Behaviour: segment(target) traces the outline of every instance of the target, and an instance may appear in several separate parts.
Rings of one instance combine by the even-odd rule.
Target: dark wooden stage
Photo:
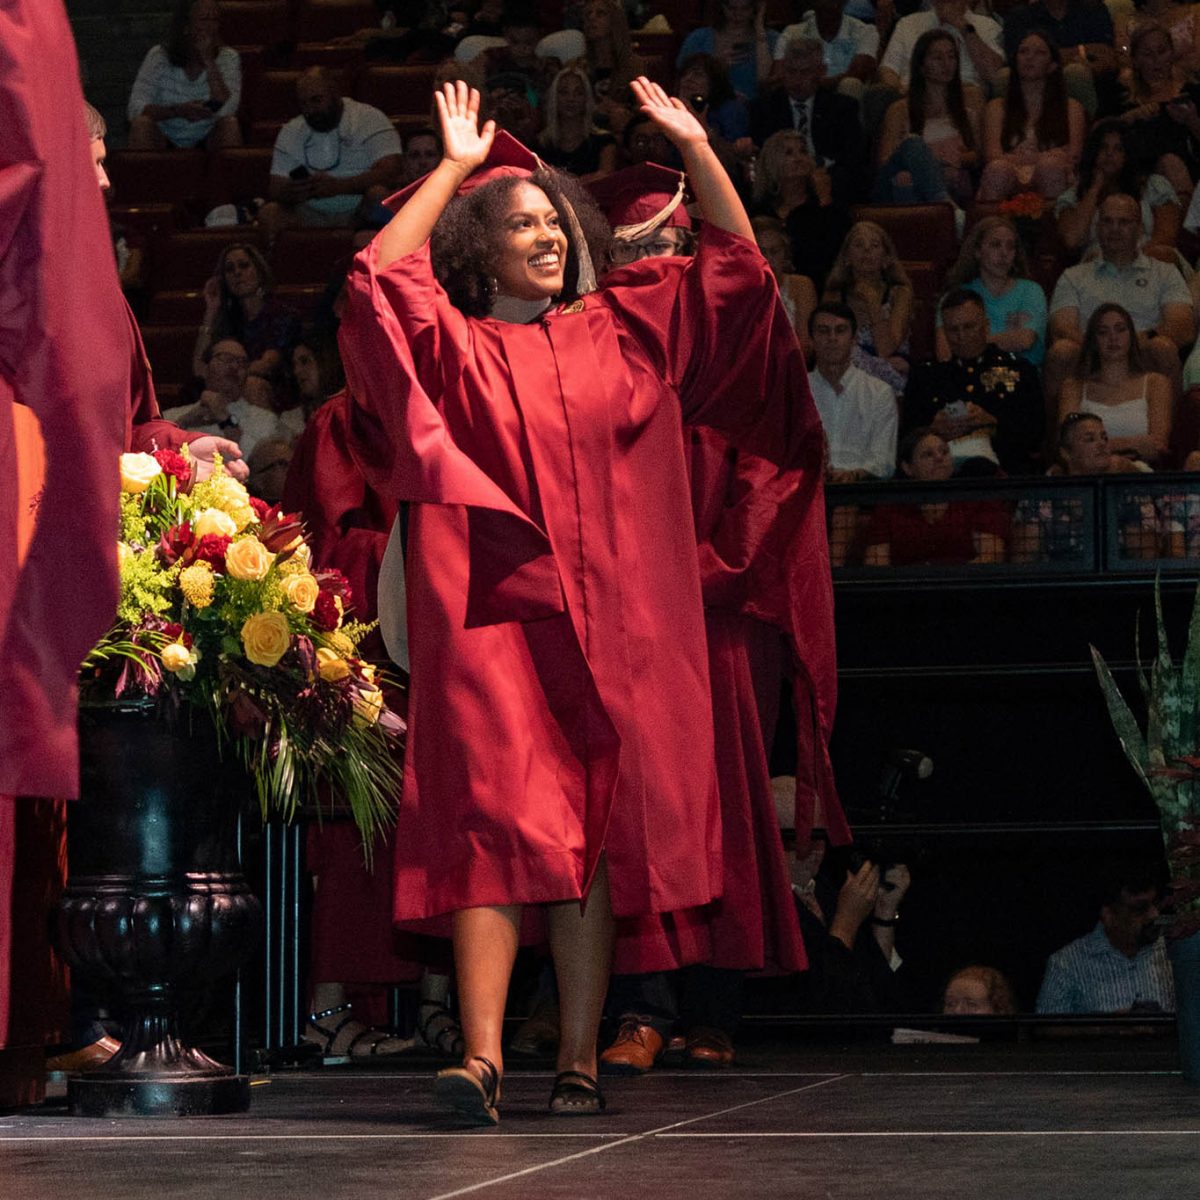
[[[62,1105],[0,1116],[0,1197],[4,1200],[207,1200],[407,1197],[434,1200],[463,1196],[576,1200],[723,1200],[729,1198],[1068,1200],[1163,1200],[1195,1194],[1200,1176],[1200,1092],[1180,1081],[1172,1036],[943,1047],[813,1043],[777,1030],[747,1038],[739,1065],[726,1073],[661,1072],[639,1079],[608,1079],[609,1113],[596,1120],[556,1120],[544,1112],[551,1071],[510,1066],[498,1129],[463,1131],[431,1107],[428,1061],[279,1072],[258,1080],[248,1116],[182,1120],[71,1120]]]

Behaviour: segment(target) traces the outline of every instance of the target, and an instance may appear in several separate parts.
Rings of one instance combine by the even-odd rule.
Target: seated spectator
[[[299,320],[296,312],[273,297],[273,276],[260,250],[248,243],[233,243],[224,248],[219,257],[214,276],[207,281],[204,290],[205,311],[193,354],[193,374],[202,377],[206,351],[217,341],[230,336],[240,342],[249,354],[247,393],[254,402],[269,406],[273,404],[275,391],[281,381],[285,360],[299,331]]]
[[[826,471],[828,483],[837,484],[891,478],[895,465],[899,413],[896,394],[886,384],[853,365],[851,360],[857,326],[854,311],[846,304],[824,303],[817,306],[809,320],[815,363],[808,379],[828,444]]]
[[[972,10],[966,0],[935,0],[931,9],[914,12],[898,20],[880,63],[879,83],[903,94],[910,85],[910,71],[914,47],[921,35],[935,28],[945,29],[954,39],[959,49],[961,77],[965,85],[974,85],[984,91],[993,84],[1004,65],[1001,25],[990,17]]]
[[[1138,473],[1151,473],[1152,469],[1142,460],[1114,453],[1108,436],[1103,417],[1095,413],[1076,409],[1066,414],[1059,425],[1057,441],[1060,463],[1049,470],[1048,474],[1062,474],[1070,477]]]
[[[297,99],[302,114],[286,123],[276,138],[270,171],[269,202],[258,214],[271,244],[282,229],[298,226],[348,227],[380,224],[388,215],[379,203],[397,187],[404,171],[400,139],[387,117],[376,108],[341,95],[333,76],[321,66],[303,71],[297,82]]]
[[[290,364],[295,396],[304,424],[332,396],[345,386],[345,380],[335,340],[310,334],[298,339],[292,348]]]
[[[778,219],[768,216],[759,216],[752,219],[757,243],[776,280],[781,299],[806,358],[811,354],[809,318],[817,304],[816,287],[811,279],[794,271],[791,246],[783,225]]]
[[[1117,63],[1113,19],[1106,5],[1095,0],[1034,0],[1007,10],[1004,21],[1004,47],[1006,58],[1013,58],[1022,40],[1030,32],[1041,32],[1058,48],[1065,61],[1064,72],[1067,94],[1080,102],[1090,118],[1104,105],[1097,92],[1109,103],[1115,90]]]
[[[246,392],[247,372],[251,359],[242,344],[233,338],[222,338],[213,343],[203,354],[202,375],[204,386],[197,403],[169,409],[163,416],[184,429],[227,438],[238,443],[244,458],[249,459],[260,441],[266,438],[282,437],[290,441],[303,429],[303,417],[297,409],[280,417],[269,403],[255,402]]]
[[[135,311],[144,297],[143,290],[146,283],[146,265],[144,247],[140,238],[133,232],[114,222],[110,211],[109,226],[121,289]],[[115,199],[106,170],[107,150],[105,143],[107,135],[107,125],[101,113],[90,104],[85,102],[86,119],[97,177],[105,207],[109,208]]]
[[[547,90],[544,106],[544,125],[539,142],[539,154],[550,165],[581,177],[605,175],[616,169],[618,153],[615,139],[611,134],[600,132],[593,123],[595,102],[586,72],[578,67],[566,67],[556,75]]]
[[[979,295],[986,311],[989,342],[1038,366],[1044,360],[1047,317],[1047,302],[1042,288],[1028,276],[1024,247],[1012,221],[1004,216],[988,216],[976,223],[965,238],[957,261],[946,275],[947,293],[963,287]],[[946,361],[952,356],[943,328],[940,304],[937,315],[936,353],[939,360]]]
[[[272,505],[280,503],[288,471],[293,457],[294,439],[290,437],[271,436],[259,440],[248,458],[249,476],[247,487],[251,494]]]
[[[1016,1014],[1017,1009],[1014,991],[1008,979],[997,969],[981,965],[971,965],[958,970],[948,981],[942,996],[941,1010],[944,1015],[959,1016],[1007,1016]]]
[[[433,129],[420,129],[409,134],[403,148],[403,168],[399,182],[402,187],[416,181],[433,170],[441,159],[443,152],[440,137]]]
[[[1059,426],[1070,413],[1083,412],[1102,418],[1112,454],[1142,461],[1152,466],[1161,465],[1168,453],[1172,424],[1172,394],[1169,380],[1163,375],[1143,369],[1142,356],[1129,314],[1117,303],[1100,304],[1089,319],[1076,375],[1065,380],[1061,391],[1058,412]]]
[[[1099,258],[1068,268],[1060,277],[1050,302],[1050,345],[1046,357],[1045,386],[1047,401],[1056,402],[1065,379],[1077,371],[1086,325],[1101,303],[1118,302],[1130,315],[1136,328],[1138,345],[1147,368],[1170,378],[1174,395],[1178,393],[1180,377],[1179,351],[1193,342],[1195,330],[1191,293],[1177,268],[1147,257],[1138,247],[1142,218],[1139,201],[1125,194],[1111,194],[1100,205],[1098,226]]]
[[[627,15],[620,0],[584,0],[581,25],[586,42],[586,68],[596,97],[598,125],[619,136],[637,111],[629,86],[632,80],[645,73],[645,64],[634,52]]]
[[[1095,122],[1085,138],[1076,184],[1059,194],[1055,209],[1059,235],[1068,250],[1082,251],[1082,258],[1094,258],[1100,253],[1097,235],[1099,207],[1109,195],[1123,193],[1140,199],[1142,221],[1140,239],[1143,253],[1174,263],[1182,213],[1179,196],[1166,178],[1156,173],[1139,176],[1127,147],[1128,127],[1114,117]]]
[[[1175,0],[1141,0],[1130,10],[1122,10],[1113,16],[1117,32],[1116,45],[1129,45],[1132,36],[1140,26],[1150,23],[1158,25],[1167,30],[1171,38],[1177,67],[1189,76],[1200,70],[1200,6]]]
[[[847,14],[847,0],[815,0],[813,6],[798,23],[787,26],[776,44],[775,59],[782,59],[790,39],[802,37],[819,41],[821,45],[827,86],[855,99],[860,99],[865,85],[875,77],[881,32],[873,25]]]
[[[554,61],[540,56],[537,51],[542,34],[536,11],[531,7],[517,3],[506,8],[501,33],[506,45],[488,52],[487,69],[489,75],[508,73],[521,74],[527,81],[528,87],[541,104],[551,79],[556,72]]]
[[[903,391],[909,370],[909,343],[913,306],[913,290],[890,237],[882,227],[872,222],[863,221],[851,226],[826,281],[822,300],[845,303],[854,311],[858,324],[853,363],[899,392]]]
[[[978,198],[985,203],[999,201],[1025,191],[1035,191],[1048,198],[1057,198],[1072,182],[1083,145],[1086,118],[1082,105],[1067,95],[1059,53],[1044,33],[1035,30],[1024,35],[1012,59],[1012,73],[1005,96],[989,101],[984,114],[984,167]]]
[[[693,54],[704,53],[713,55],[725,65],[735,91],[750,101],[758,95],[760,85],[770,74],[780,34],[765,25],[765,0],[720,0],[712,26],[696,28],[683,41],[676,62],[677,69]]]
[[[1181,198],[1189,198],[1200,169],[1200,155],[1196,152],[1200,133],[1200,115],[1196,112],[1200,87],[1190,83],[1176,62],[1171,33],[1155,22],[1144,22],[1134,31],[1130,43],[1131,68],[1122,117],[1132,131],[1129,144],[1135,151],[1135,164],[1140,172],[1160,174],[1167,178]]]
[[[793,130],[799,133],[815,163],[829,171],[835,202],[841,207],[861,201],[868,193],[870,155],[857,104],[852,99],[821,87],[825,71],[820,40],[794,36],[788,41],[780,67],[781,88],[759,97],[751,107],[751,138],[756,145],[763,146],[770,135],[781,130]]]
[[[218,5],[215,0],[177,0],[166,41],[150,49],[137,72],[128,103],[129,130],[129,149],[160,149],[171,145],[188,148],[203,144],[212,149],[241,146],[242,138],[237,119],[241,89],[241,65],[238,53],[220,42]]]
[[[1152,874],[1148,872],[1111,882],[1104,890],[1099,909],[1099,921],[1093,930],[1050,955],[1036,1003],[1036,1012],[1069,1014],[1174,1011],[1175,1003],[1173,980],[1162,937],[1157,932],[1159,888]]]
[[[748,137],[750,125],[749,107],[745,99],[735,93],[723,63],[713,55],[696,54],[683,61],[679,71],[675,95],[686,103],[705,124],[718,155],[722,156],[723,143],[730,148],[741,139]]]
[[[880,169],[876,177],[873,198],[878,203],[927,203],[951,199],[961,207],[969,204],[975,193],[974,170],[979,164],[981,106],[977,90],[965,95],[961,82],[957,44],[948,32],[936,28],[920,36],[913,50],[909,95],[892,103],[885,113],[879,146]]]
[[[871,567],[926,565],[951,566],[1002,563],[1010,534],[1007,514],[999,503],[958,500],[932,503],[880,504],[871,513],[866,533],[865,565]],[[955,467],[948,443],[928,426],[911,430],[899,443],[898,460],[902,476],[921,483],[941,483],[951,478]]]
[[[976,291],[958,288],[942,298],[942,331],[951,354],[947,362],[925,362],[912,371],[904,397],[905,426],[928,425],[949,442],[956,471],[961,475],[1023,474],[1032,471],[1032,458],[1039,446],[1044,424],[1044,404],[1036,370],[1029,362],[989,341],[985,305]]]
[[[652,121],[635,117],[626,124],[622,136],[623,159],[626,166],[638,165],[647,162],[678,170],[682,170],[682,161],[677,150]]]

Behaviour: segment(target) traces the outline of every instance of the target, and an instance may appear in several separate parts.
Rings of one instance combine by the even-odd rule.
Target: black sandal
[[[460,1024],[445,1004],[435,1001],[423,1001],[418,1005],[417,1020],[417,1034],[423,1044],[431,1049],[449,1057],[460,1058],[464,1052],[465,1046]],[[431,1010],[422,1018],[422,1011],[427,1009]]]
[[[332,1051],[340,1034],[350,1025],[361,1024],[354,1015],[349,1002],[328,1009],[308,1014],[308,1027],[302,1040],[318,1050],[324,1063],[330,1065],[343,1065],[355,1060],[401,1053],[411,1048],[411,1042],[390,1030],[374,1026],[363,1026],[336,1055]],[[401,1046],[391,1051],[382,1051],[378,1048],[388,1041],[398,1042]],[[343,1016],[331,1029],[318,1023],[324,1019]]]
[[[606,1102],[595,1078],[582,1072],[572,1071],[562,1071],[556,1076],[549,1102],[549,1111],[556,1116],[595,1116],[605,1111]]]
[[[498,1124],[500,1119],[497,1106],[500,1078],[498,1070],[491,1061],[480,1056],[474,1056],[466,1061],[479,1062],[483,1068],[482,1080],[464,1065],[450,1068],[438,1072],[434,1085],[434,1095],[439,1102],[450,1108],[472,1124],[483,1126]]]

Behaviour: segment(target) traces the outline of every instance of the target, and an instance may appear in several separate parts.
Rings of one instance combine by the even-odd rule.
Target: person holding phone
[[[759,92],[760,85],[770,74],[780,35],[765,26],[765,0],[721,0],[712,25],[696,29],[685,38],[677,57],[676,66],[681,70],[688,59],[699,53],[711,54],[726,66],[734,90],[747,100],[754,100]]]
[[[171,145],[188,149],[202,144],[214,150],[243,144],[237,117],[241,91],[241,60],[236,51],[220,42],[219,12],[216,0],[177,0],[166,41],[150,49],[137,74],[127,106],[130,124],[129,149],[164,149]]]

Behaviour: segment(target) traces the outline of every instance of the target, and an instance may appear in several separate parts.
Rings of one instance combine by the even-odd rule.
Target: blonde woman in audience
[[[1186,72],[1193,73],[1200,69],[1200,6],[1189,3],[1179,3],[1174,0],[1142,0],[1133,10],[1114,13],[1117,47],[1127,47],[1133,34],[1139,27],[1149,24],[1157,24],[1166,29],[1170,35],[1177,65]]]
[[[1102,418],[1112,452],[1156,466],[1167,457],[1172,425],[1172,396],[1170,382],[1165,376],[1145,369],[1129,312],[1115,303],[1099,305],[1088,321],[1077,374],[1064,382],[1060,395],[1058,418],[1060,426],[1072,412],[1085,412]]]
[[[630,83],[645,71],[645,64],[634,52],[628,21],[624,7],[619,0],[585,0],[582,10],[582,29],[586,42],[586,69],[596,97],[598,122],[619,136],[635,113],[630,90]]]
[[[544,121],[539,148],[540,157],[551,165],[585,179],[608,175],[616,168],[618,152],[616,142],[611,134],[599,131],[594,124],[595,98],[586,72],[579,66],[570,66],[561,70],[553,79],[544,98]]]
[[[1011,78],[1005,96],[989,101],[984,114],[984,169],[979,191],[980,202],[1000,201],[1023,191],[1034,191],[1054,199],[1072,183],[1083,145],[1087,117],[1079,102],[1067,96],[1059,52],[1044,33],[1032,30],[1023,37],[1013,58]]]
[[[752,221],[758,246],[776,279],[782,302],[806,357],[810,357],[812,348],[808,325],[810,316],[817,304],[817,294],[813,281],[806,276],[794,273],[792,263],[790,242],[781,221],[769,216],[756,216]]]
[[[1021,356],[1038,367],[1044,359],[1047,321],[1047,302],[1043,288],[1030,278],[1023,246],[1011,218],[1001,216],[988,216],[979,221],[966,235],[957,261],[946,276],[945,293],[962,287],[975,292],[983,299],[989,330],[988,340],[1000,348]],[[936,353],[939,360],[948,361],[951,356],[950,346],[943,331],[940,308],[937,317]]]
[[[844,302],[854,311],[858,324],[857,343],[854,354],[855,365],[882,380],[898,392],[903,392],[909,369],[909,341],[913,312],[913,289],[890,236],[879,224],[862,220],[852,226],[828,276],[822,300]]]

